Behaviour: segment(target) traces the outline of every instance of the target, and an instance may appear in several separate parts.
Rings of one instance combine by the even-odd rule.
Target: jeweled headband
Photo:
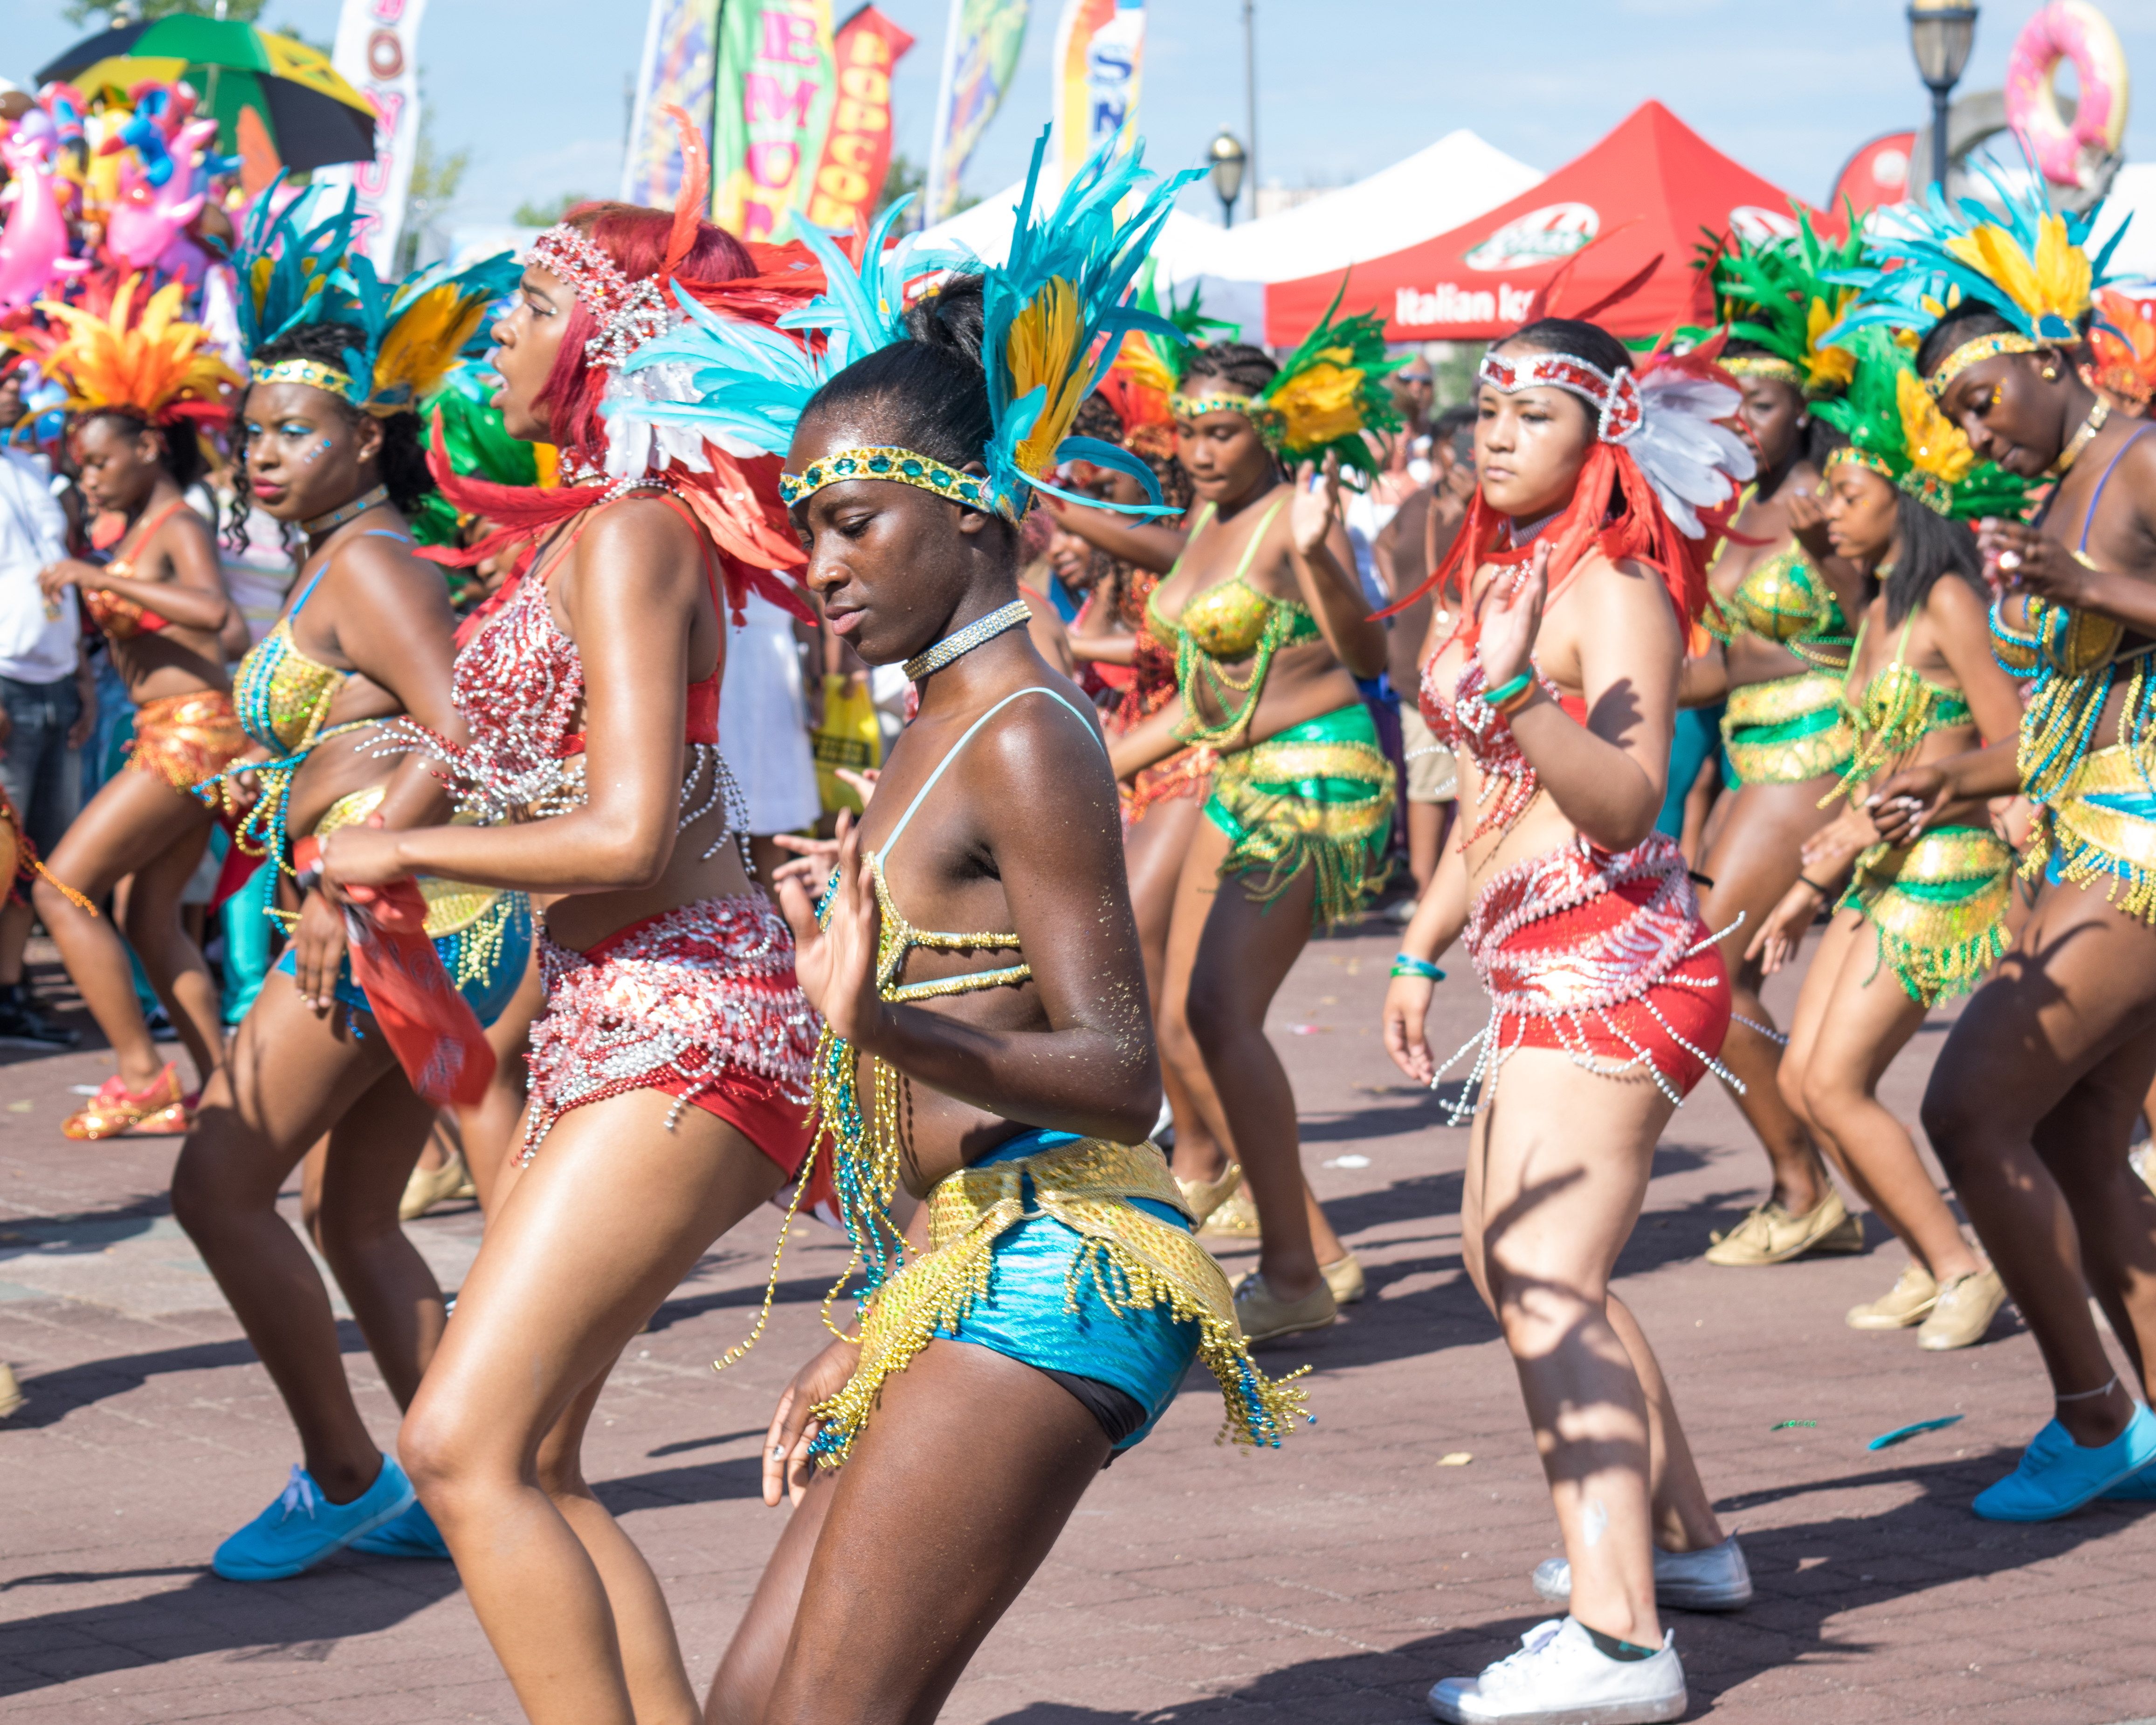
[[[1938,516],[1951,517],[1953,497],[1952,487],[1941,476],[1912,467],[1898,475],[1886,458],[1847,444],[1835,449],[1829,456],[1823,470],[1829,477],[1839,466],[1856,465],[1878,475],[1897,489],[1916,498]]]
[[[1807,380],[1797,366],[1787,360],[1773,355],[1748,353],[1722,356],[1717,363],[1735,377],[1782,382],[1799,388],[1805,387]]]
[[[961,471],[947,464],[896,446],[844,449],[809,465],[801,475],[782,474],[778,484],[783,500],[789,509],[829,485],[853,480],[870,479],[893,481],[921,489],[984,513],[995,513],[1015,522],[1022,513],[993,495],[986,479]]]
[[[2015,332],[1997,332],[1977,337],[1958,346],[1926,378],[1926,386],[1935,400],[1941,399],[1956,377],[1972,366],[1998,356],[2039,352],[2056,343],[2042,342]]]
[[[585,234],[565,222],[544,231],[520,258],[521,264],[539,265],[567,283],[600,326],[600,332],[586,343],[587,362],[597,366],[618,368],[637,347],[667,331],[672,321],[657,277],[629,282],[615,262]]]
[[[348,372],[316,360],[295,357],[270,362],[253,362],[249,367],[254,384],[290,382],[310,386],[351,401],[354,385]]]
[[[1537,387],[1557,388],[1574,393],[1599,410],[1598,436],[1604,442],[1622,443],[1637,431],[1642,421],[1643,407],[1637,375],[1629,367],[1620,369],[1614,377],[1590,362],[1568,354],[1535,352],[1517,356],[1486,353],[1478,372],[1478,380],[1508,394]]]

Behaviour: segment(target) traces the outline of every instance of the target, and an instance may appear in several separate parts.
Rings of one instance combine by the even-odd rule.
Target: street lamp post
[[[1907,15],[1912,52],[1922,78],[1933,96],[1932,180],[1944,197],[1948,160],[1948,126],[1951,93],[1963,74],[1972,49],[1978,9],[1974,4],[1957,3],[1957,0],[1910,0]]]
[[[1212,184],[1223,208],[1224,228],[1232,226],[1234,207],[1245,174],[1247,156],[1243,144],[1224,126],[1209,147]]]

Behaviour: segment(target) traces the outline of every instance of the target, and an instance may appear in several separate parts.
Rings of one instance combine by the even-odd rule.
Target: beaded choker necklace
[[[2056,459],[2046,471],[2048,476],[2056,478],[2063,476],[2107,422],[2111,411],[2110,402],[2099,396],[2088,415]]]
[[[902,665],[903,672],[908,680],[917,682],[989,640],[1013,629],[1025,626],[1030,620],[1030,608],[1022,598],[983,617],[941,640]]]
[[[317,538],[365,512],[388,501],[389,496],[385,485],[378,485],[341,508],[301,522],[302,532],[310,538]]]

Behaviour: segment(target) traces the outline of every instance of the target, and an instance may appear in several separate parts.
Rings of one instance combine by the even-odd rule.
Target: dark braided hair
[[[380,482],[387,488],[391,503],[408,515],[435,486],[420,439],[420,421],[416,413],[407,411],[377,417],[383,433],[377,463]],[[312,361],[341,371],[346,367],[345,350],[364,347],[364,331],[346,324],[327,322],[303,325],[261,346],[250,357],[264,365],[291,358]],[[251,387],[243,391],[235,407],[233,428],[234,496],[228,518],[226,544],[235,552],[244,552],[249,543],[247,524],[253,506],[248,475],[244,417]],[[332,397],[348,423],[356,426],[363,418],[362,411],[337,397]]]
[[[1237,393],[1255,397],[1277,377],[1279,367],[1261,348],[1239,342],[1225,342],[1196,347],[1188,355],[1184,377],[1186,383],[1192,377],[1209,377],[1228,384]]]

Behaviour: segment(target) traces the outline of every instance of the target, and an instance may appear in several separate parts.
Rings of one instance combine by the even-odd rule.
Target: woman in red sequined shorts
[[[740,463],[699,436],[638,432],[610,442],[598,406],[641,385],[619,367],[635,347],[682,321],[671,289],[768,320],[808,295],[769,282],[732,236],[694,216],[701,189],[690,173],[680,213],[586,203],[535,242],[511,310],[494,330],[504,423],[513,435],[560,447],[563,489],[527,492],[441,476],[459,506],[542,542],[527,576],[459,655],[453,691],[472,744],[422,739],[465,809],[494,823],[388,833],[344,828],[325,847],[325,874],[339,886],[423,872],[528,891],[547,904],[538,941],[547,1006],[531,1029],[531,1087],[521,1153],[500,1178],[480,1252],[401,1435],[400,1456],[449,1547],[473,1604],[531,1719],[586,1724],[698,1715],[659,1581],[582,1478],[581,1435],[614,1359],[712,1243],[793,1177],[807,1152],[809,1065],[819,1028],[796,984],[792,936],[747,870],[745,812],[716,746],[726,588],[776,587],[764,570],[802,561],[777,493],[777,459]]]
[[[1598,326],[1548,318],[1529,325],[1484,361],[1478,408],[1479,493],[1436,582],[1459,620],[1426,655],[1421,700],[1426,721],[1462,764],[1460,838],[1449,849],[1404,937],[1383,1015],[1388,1048],[1404,1070],[1426,1084],[1474,1055],[1453,1118],[1474,1120],[1462,1218],[1463,1257],[1512,1350],[1567,1553],[1536,1571],[1537,1591],[1570,1604],[1570,1619],[1532,1636],[1502,1680],[1537,1702],[1520,1717],[1573,1717],[1622,1701],[1624,1718],[1676,1719],[1684,1709],[1683,1672],[1657,1616],[1657,1602],[1729,1606],[1750,1596],[1741,1556],[1717,1524],[1650,1348],[1609,1280],[1642,1206],[1655,1143],[1686,1092],[1711,1069],[1729,1018],[1728,982],[1677,847],[1656,832],[1685,630],[1705,602],[1704,562],[1751,463],[1741,440],[1716,422],[1735,409],[1738,392],[1703,358],[1650,362],[1647,370]],[[1484,1029],[1448,1063],[1434,1060],[1424,1035],[1439,954],[1462,942],[1491,1003]],[[1440,1718],[1479,1717],[1476,1678],[1450,1677],[1431,1692]]]

